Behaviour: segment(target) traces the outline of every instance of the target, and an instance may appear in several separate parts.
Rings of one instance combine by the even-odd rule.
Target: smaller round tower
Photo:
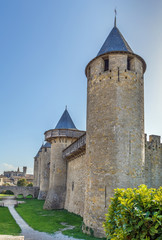
[[[42,149],[43,145],[42,145],[39,150],[37,154],[34,158],[34,183],[33,185],[37,187],[40,187],[40,175],[41,167],[41,163]]]
[[[55,129],[49,130],[45,132],[45,140],[51,143],[51,149],[50,170],[50,178],[48,194],[47,195],[44,206],[44,209],[63,209],[64,207],[66,191],[66,187],[67,167],[66,161],[62,156],[62,151],[77,139],[85,132],[77,130],[66,108],[58,123]]]
[[[37,186],[37,182],[38,170],[38,153],[34,158],[34,175],[33,186],[37,187],[35,186]]]
[[[40,189],[38,197],[39,200],[44,200],[46,198],[49,186],[49,168],[50,160],[51,148],[51,144],[47,142],[43,145],[42,150],[41,159],[40,176]]]

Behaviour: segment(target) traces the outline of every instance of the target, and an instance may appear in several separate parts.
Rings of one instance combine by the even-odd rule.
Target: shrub
[[[104,224],[104,228],[108,239],[115,240],[119,239],[120,240],[162,240],[162,186],[158,189],[148,189],[146,185],[142,185],[137,188],[131,189],[132,188],[124,189],[115,189],[115,193],[113,198],[111,198],[111,202],[108,210],[108,214],[106,214],[106,220]]]

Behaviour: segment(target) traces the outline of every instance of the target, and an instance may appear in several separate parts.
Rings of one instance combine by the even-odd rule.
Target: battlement
[[[145,134],[145,147],[151,150],[159,150],[157,149],[161,148],[162,143],[161,142],[161,136],[155,135],[149,135],[149,141],[147,141],[147,134]]]
[[[86,139],[86,133],[84,134],[78,139],[65,149],[64,148],[63,155],[63,159],[68,159],[72,158],[71,159],[75,156],[77,156],[82,153],[85,153]]]

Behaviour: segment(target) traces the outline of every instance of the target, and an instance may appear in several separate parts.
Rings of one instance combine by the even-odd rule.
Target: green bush
[[[115,189],[115,193],[113,198],[111,198],[111,203],[108,210],[108,214],[106,214],[106,220],[104,224],[104,227],[106,234],[108,240],[162,240],[162,186],[158,189],[148,189],[146,185],[142,185],[137,188],[132,189],[128,188],[129,189]]]

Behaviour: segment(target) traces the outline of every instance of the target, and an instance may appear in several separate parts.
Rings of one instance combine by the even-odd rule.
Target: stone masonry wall
[[[67,165],[66,160],[62,158],[62,151],[74,141],[76,139],[64,137],[55,137],[51,142],[51,151],[50,170],[50,180],[48,193],[45,201],[44,208],[45,209],[62,209],[64,208],[66,192],[66,187],[67,171],[66,173]]]
[[[42,149],[41,156],[41,161],[40,165],[41,163],[40,170],[40,189],[38,199],[42,199],[42,200],[46,198],[49,186],[49,176],[50,168],[49,170],[50,158],[51,150],[52,149],[43,147]]]
[[[67,181],[66,194],[65,209],[66,209],[70,212],[72,212],[81,216],[83,216],[84,209],[84,205],[85,187],[86,169],[86,165],[85,163],[86,159],[86,155],[84,154],[72,160],[67,162]]]
[[[107,211],[107,205],[110,201],[110,198],[113,194],[115,188],[119,188],[136,187],[144,182],[143,172],[144,164],[144,105],[143,63],[136,56],[132,56],[131,66],[131,70],[127,70],[127,54],[118,54],[116,53],[94,59],[88,66],[89,72],[87,94],[87,138],[86,142],[87,166],[88,171],[87,175],[86,184],[85,198],[84,219],[85,229],[89,228],[93,230],[96,237],[102,237],[104,234],[102,225]],[[109,57],[109,70],[104,72],[104,58]]]
[[[37,186],[37,176],[38,168],[38,164],[37,157],[34,157],[34,175],[33,186]]]
[[[21,194],[25,197],[29,195],[32,195],[34,199],[35,198],[37,198],[38,197],[39,189],[38,187],[30,187],[14,186],[0,186],[0,192],[2,192],[4,190],[9,190],[13,192],[16,197],[20,194]]]
[[[147,141],[147,137],[146,135],[145,146],[145,181],[146,185],[150,188],[154,187],[157,188],[161,186],[162,186],[162,145],[160,141],[160,136],[152,135],[150,136],[149,137],[149,141]]]

